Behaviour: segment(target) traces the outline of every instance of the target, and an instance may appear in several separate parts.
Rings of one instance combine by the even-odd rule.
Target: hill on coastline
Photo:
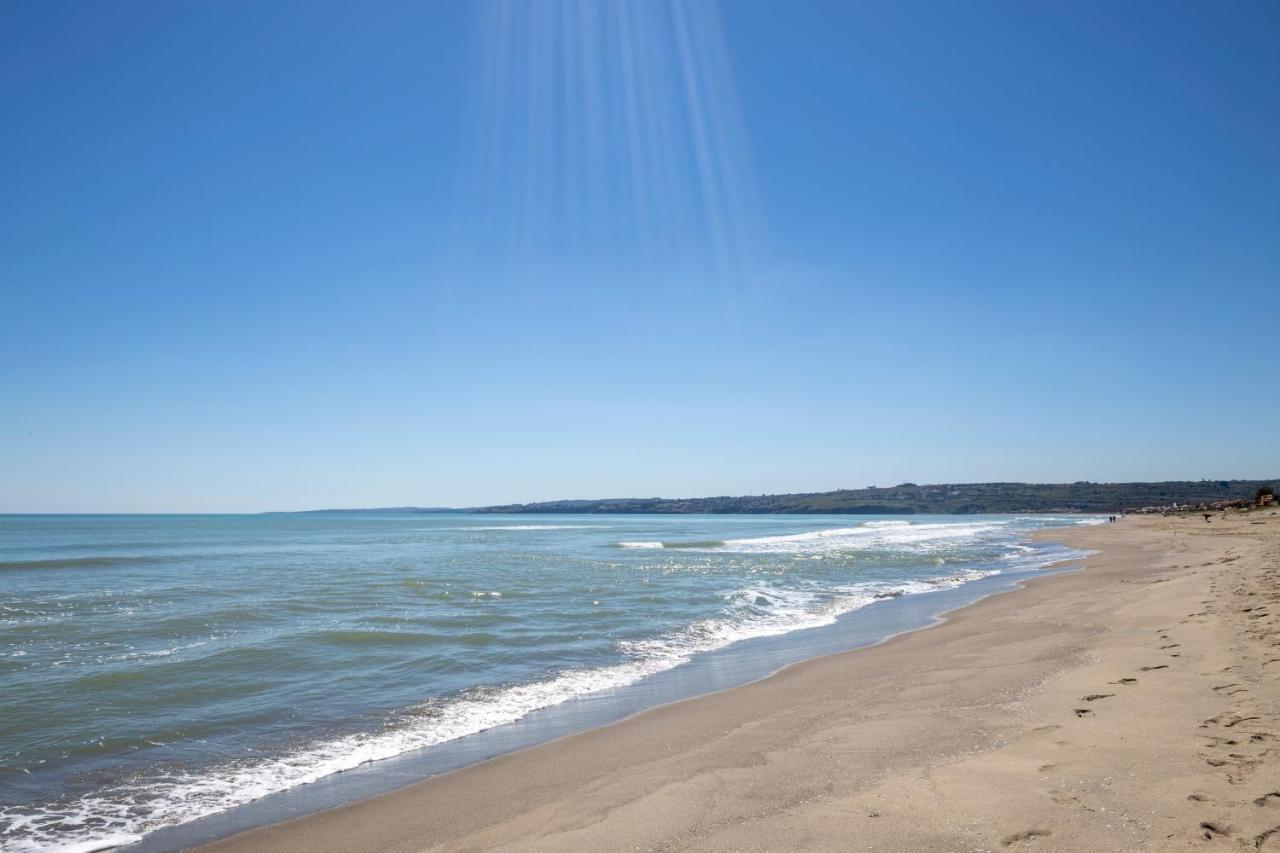
[[[716,513],[911,514],[926,513],[951,514],[1042,512],[1114,512],[1142,507],[1208,503],[1237,499],[1250,499],[1259,487],[1275,484],[1277,480],[1204,480],[1163,482],[1030,484],[1026,483],[911,484],[812,493],[672,499],[660,498],[629,498],[551,501],[472,508],[471,512],[494,513],[662,513],[685,514]]]

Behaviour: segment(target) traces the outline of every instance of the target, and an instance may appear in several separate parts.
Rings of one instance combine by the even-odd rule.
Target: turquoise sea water
[[[361,765],[464,738],[583,696],[626,687],[743,640],[815,629],[884,598],[929,595],[995,574],[1027,572],[1074,554],[1026,540],[1034,529],[1096,520],[1039,516],[506,516],[450,514],[307,514],[240,516],[0,516],[0,850],[95,849],[221,811]]]

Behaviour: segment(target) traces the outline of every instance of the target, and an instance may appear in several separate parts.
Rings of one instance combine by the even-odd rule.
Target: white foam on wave
[[[776,553],[803,554],[892,547],[920,551],[927,551],[996,532],[1008,525],[1008,521],[944,522],[916,523],[905,521],[869,521],[858,526],[823,529],[800,533],[725,540],[721,542],[635,541],[618,542],[618,547],[644,549],[679,548],[696,550],[703,549],[744,553]]]
[[[841,616],[881,599],[936,591],[954,587],[970,581],[998,574],[999,569],[965,571],[944,577],[925,580],[863,583],[839,586],[828,589],[785,589],[767,584],[753,585],[734,592],[729,598],[741,615],[737,618],[703,620],[673,633],[654,638],[619,644],[627,651],[657,660],[673,660],[672,666],[685,662],[696,654],[715,650],[743,640],[779,635],[832,624]]]
[[[610,529],[612,525],[570,524],[515,524],[513,525],[469,526],[445,528],[446,530],[465,531],[525,531],[548,530],[585,529]]]
[[[156,828],[186,822],[369,763],[450,741],[522,719],[529,714],[592,693],[623,687],[684,663],[696,656],[747,639],[773,636],[832,624],[841,616],[881,599],[940,590],[999,572],[974,570],[926,580],[864,583],[830,588],[788,589],[766,584],[755,584],[725,593],[726,613],[656,637],[618,643],[618,649],[630,659],[608,667],[569,669],[545,681],[494,688],[474,688],[450,700],[428,702],[407,716],[405,724],[382,731],[350,735],[272,759],[230,764],[202,771],[199,775],[179,773],[155,782],[105,789],[41,815],[22,815],[0,808],[0,826],[16,841],[10,850],[81,852],[130,843]],[[79,837],[72,847],[63,843],[69,829]]]
[[[1000,530],[1008,522],[984,521],[951,523],[872,522],[854,527],[828,529],[796,534],[726,540],[725,549],[740,552],[797,553],[890,547],[917,550],[971,539]]]
[[[178,772],[152,781],[106,788],[38,814],[23,813],[14,807],[0,808],[0,832],[6,850],[81,853],[129,843],[158,828],[187,822],[369,763],[440,744],[520,720],[531,713],[586,695],[626,686],[689,661],[692,657],[748,639],[780,635],[834,623],[841,616],[882,599],[947,589],[1001,572],[993,568],[964,570],[933,578],[787,588],[761,582],[725,592],[725,612],[662,635],[617,644],[627,661],[609,666],[568,669],[543,681],[497,687],[476,687],[450,699],[429,701],[405,714],[396,724],[379,731],[359,733],[312,745],[274,758],[235,762],[193,773]],[[726,541],[734,546],[786,553],[798,543],[846,543],[850,539],[895,536],[894,545],[976,536],[1000,526],[998,522],[944,523],[873,523],[792,535]],[[660,543],[637,543],[633,547],[663,547]],[[476,591],[473,595],[494,596],[492,592]]]

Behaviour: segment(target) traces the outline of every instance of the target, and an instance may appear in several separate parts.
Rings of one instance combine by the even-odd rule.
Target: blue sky
[[[461,505],[570,497],[735,494],[948,481],[1266,477],[1278,474],[1276,337],[1280,308],[1280,5],[1261,3],[765,3],[685,4],[669,15],[559,0],[512,8],[492,3],[4,3],[0,18],[0,511],[228,511],[406,504]],[[623,98],[636,75],[659,82],[647,107]],[[623,63],[619,44],[645,47]]]

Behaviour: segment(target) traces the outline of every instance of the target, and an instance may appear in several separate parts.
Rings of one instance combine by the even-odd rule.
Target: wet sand
[[[1188,848],[1280,850],[1280,561],[1280,514],[1265,512],[1231,518],[1130,518],[1113,525],[1055,531],[1045,537],[1099,551],[1079,572],[1045,577],[958,611],[933,628],[906,634],[877,646],[797,664],[754,684],[646,711],[627,720],[458,770],[375,798],[240,834],[200,848],[206,851],[406,851],[451,850],[571,851],[656,850],[763,851],[794,850],[1164,850]]]

